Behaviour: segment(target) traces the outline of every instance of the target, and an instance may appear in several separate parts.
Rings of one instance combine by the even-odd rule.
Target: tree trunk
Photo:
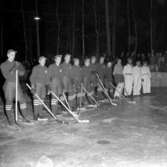
[[[74,0],[73,3],[74,1],[73,6],[73,13],[72,11],[73,14],[72,19],[73,17],[72,30],[72,56],[74,56],[75,52],[75,22],[76,24],[75,15],[75,11],[76,7],[75,9],[76,6]]]
[[[82,58],[84,61],[85,55],[85,26],[84,23],[85,25],[84,17],[85,13],[84,15],[84,0],[82,0]]]
[[[106,26],[106,31],[107,45],[107,55],[110,56],[111,56],[111,42],[110,31],[110,27],[109,12],[109,5],[108,0],[105,0],[105,12]]]
[[[59,54],[60,44],[60,32],[61,28],[60,30],[61,27],[59,17],[59,0],[57,0],[57,3],[56,7],[57,5],[56,9],[56,13],[57,25],[58,25],[57,28],[58,29],[57,32],[57,49],[56,53]]]
[[[37,47],[37,59],[39,59],[40,55],[40,41],[39,28],[39,20],[35,20],[36,24],[36,33]],[[35,11],[37,17],[38,15],[38,0],[35,0]]]
[[[3,56],[3,51],[4,43],[3,34],[4,32],[3,27],[3,23],[1,23],[1,43],[0,41],[1,45],[1,59]]]
[[[40,42],[39,29],[39,21],[36,21],[36,31],[37,45],[37,60],[40,56]]]
[[[137,25],[137,21],[135,16],[135,12],[134,5],[132,2],[132,14],[134,26],[134,31],[135,39],[135,43],[133,53],[136,55],[138,47],[138,34]]]
[[[116,23],[117,15],[117,0],[113,0],[113,16],[112,31],[112,58],[110,59],[114,59],[116,56],[116,31],[117,21]]]
[[[96,8],[97,8],[96,2],[97,3],[96,1],[98,0],[95,0],[94,5],[94,10],[95,22],[95,26],[96,40],[96,56],[98,59],[100,52],[99,54],[100,49],[99,46],[100,48],[99,44],[100,46],[99,35],[98,22],[97,12]]]
[[[152,5],[153,1],[151,0],[150,1],[150,50],[152,54],[153,50],[153,20],[152,16],[153,4]]]
[[[138,34],[137,27],[137,23],[135,21],[134,25],[135,29],[135,42],[134,53],[136,54],[137,53],[138,45]]]
[[[130,16],[130,0],[127,0],[127,12],[128,26],[128,53],[130,51],[131,41],[131,29]]]
[[[28,45],[27,34],[26,27],[25,16],[23,4],[23,0],[21,0],[21,8],[22,18],[23,28],[24,40],[25,54],[25,61],[27,61],[28,57]]]

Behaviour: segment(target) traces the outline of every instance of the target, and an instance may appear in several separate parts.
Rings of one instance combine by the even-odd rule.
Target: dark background
[[[35,6],[35,0],[1,0],[0,11],[0,33],[1,63],[5,58],[7,49],[12,48],[18,50],[17,60],[28,61],[32,63],[37,60],[36,30],[36,24],[33,18],[36,14],[36,8],[41,19],[39,23],[40,43],[41,55],[45,55],[49,58],[58,53],[62,53],[63,54],[67,52],[71,53],[75,56],[80,57],[82,53],[82,0],[38,0],[37,9]],[[130,51],[133,51],[135,43],[135,24],[137,28],[137,52],[150,52],[150,19],[152,15],[153,48],[156,51],[162,51],[167,49],[167,30],[167,5],[165,0],[152,0],[152,12],[150,5],[151,0],[129,0],[129,8],[127,8],[127,4],[128,0],[117,0],[116,13],[116,56],[120,55],[121,51],[128,51],[128,40],[130,40]],[[106,52],[106,42],[105,5],[105,1],[99,0],[84,0],[84,6],[85,48],[85,55],[88,56],[96,54],[96,42],[95,19],[95,12],[97,16],[96,18],[99,35],[99,52],[101,54]],[[109,0],[109,10],[110,30],[112,31],[113,21],[113,0]],[[128,34],[128,26],[131,30],[131,35]],[[58,33],[60,41],[58,42]],[[128,23],[128,16],[130,21]],[[112,32],[110,37],[112,38]]]

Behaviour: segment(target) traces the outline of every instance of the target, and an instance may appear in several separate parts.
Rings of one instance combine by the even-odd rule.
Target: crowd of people
[[[49,95],[50,105],[50,110],[56,115],[61,113],[61,106],[57,97],[62,100],[67,100],[70,109],[74,111],[75,110],[82,105],[92,104],[92,99],[99,100],[104,99],[106,94],[112,99],[119,98],[127,96],[138,96],[144,94],[151,93],[151,75],[150,68],[147,61],[141,61],[137,59],[134,64],[131,57],[128,58],[126,64],[123,66],[121,58],[118,58],[114,64],[112,61],[106,61],[104,56],[100,56],[98,60],[95,56],[85,58],[82,66],[79,58],[74,58],[69,54],[63,55],[58,55],[54,56],[54,63],[52,64],[46,65],[47,58],[43,56],[39,57],[38,64],[33,67],[30,74],[29,78],[29,82],[31,86],[32,100],[34,120],[38,120],[42,118],[43,103],[40,101],[45,102],[45,98]],[[17,77],[16,72],[17,71],[19,77],[24,76],[26,70],[21,63],[15,60],[15,58],[17,51],[11,49],[7,51],[7,60],[1,64],[0,68],[3,75],[6,81],[3,88],[5,97],[5,110],[7,117],[9,123],[13,125],[16,121],[14,117],[13,104],[15,100],[16,85],[16,81]],[[20,109],[23,117],[26,122],[30,122],[26,117],[26,112],[27,106],[23,91],[19,83],[18,85],[17,91],[18,95],[18,101],[20,105]]]
[[[167,72],[167,51],[163,52],[156,52],[151,55],[150,61],[150,65],[151,71],[156,72]]]
[[[159,52],[152,51],[152,53],[148,52],[149,53],[140,53],[130,52],[132,53],[128,52],[121,52],[120,58],[121,56],[122,60],[124,57],[128,57],[130,56],[135,58],[136,59],[140,59],[143,63],[143,61],[147,60],[147,62],[149,62],[151,72],[167,72],[167,51],[163,51]]]

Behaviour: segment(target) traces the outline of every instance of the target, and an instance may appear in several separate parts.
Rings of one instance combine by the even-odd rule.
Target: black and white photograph
[[[167,167],[167,0],[161,0],[0,0],[0,7],[0,167]]]

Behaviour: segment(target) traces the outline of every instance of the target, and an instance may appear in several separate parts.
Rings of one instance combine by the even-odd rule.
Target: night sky
[[[36,34],[36,23],[33,18],[36,14],[36,8],[41,19],[39,23],[40,45],[41,55],[45,55],[49,58],[58,53],[62,53],[63,54],[68,52],[73,54],[73,56],[80,57],[82,53],[82,8],[82,0],[38,0],[37,9],[35,4],[35,0],[2,0],[0,7],[0,23],[1,36],[0,40],[1,54],[1,60],[5,59],[7,49],[12,48],[18,50],[19,59],[22,61],[28,61],[32,62],[36,60],[37,56]],[[136,0],[129,0],[129,11],[127,8],[127,4],[128,0],[117,0],[116,25],[116,56],[119,56],[121,51],[127,51],[128,47],[128,29],[130,26],[131,32],[131,44],[130,51],[133,51],[134,47],[134,38],[136,38],[135,29],[135,24],[137,28],[137,52],[150,52],[150,18],[151,14],[150,5],[150,0],[147,1],[143,0],[138,1]],[[88,56],[96,54],[96,26],[99,34],[99,52],[101,54],[106,52],[106,42],[105,5],[105,1],[99,0],[84,0],[84,23],[85,55]],[[157,51],[162,51],[167,49],[167,10],[167,6],[164,0],[152,0],[152,19],[153,45],[153,49]],[[110,30],[112,31],[113,5],[113,1],[109,0]],[[129,17],[130,21],[128,24],[128,18]],[[111,36],[112,39],[112,32]]]

